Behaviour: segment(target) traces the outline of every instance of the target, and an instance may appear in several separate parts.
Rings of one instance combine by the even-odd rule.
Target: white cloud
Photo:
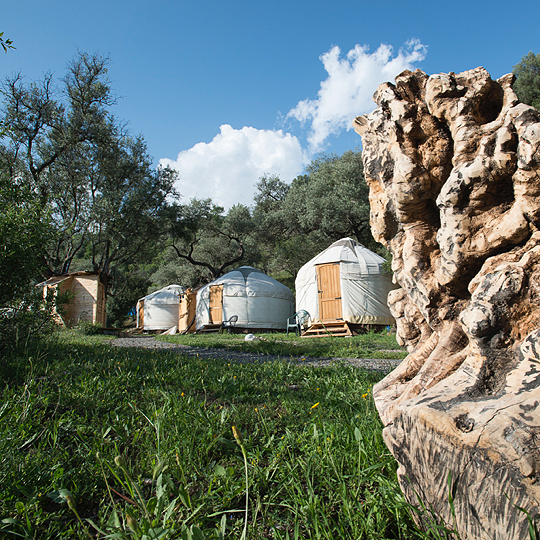
[[[311,122],[308,139],[310,154],[322,150],[325,140],[331,135],[337,134],[346,129],[351,129],[353,119],[357,116],[372,111],[375,107],[372,97],[378,85],[386,81],[393,81],[396,75],[406,69],[414,69],[413,64],[424,59],[428,49],[417,40],[411,40],[393,56],[393,48],[382,43],[374,53],[368,53],[369,48],[357,45],[342,59],[340,49],[336,46],[320,57],[329,76],[321,84],[317,99],[300,101],[297,106],[288,113],[287,117],[294,118],[304,124]]]
[[[301,101],[286,115],[308,127],[308,151],[304,150],[298,138],[282,131],[267,130],[250,127],[235,129],[228,125],[222,125],[219,132],[210,143],[199,143],[187,150],[181,151],[175,160],[164,158],[159,161],[161,165],[168,165],[179,171],[180,179],[176,186],[185,203],[194,197],[203,198],[211,197],[213,201],[227,209],[237,203],[252,205],[256,182],[265,174],[275,174],[287,183],[303,172],[304,167],[314,154],[322,150],[329,135],[336,135],[351,128],[354,117],[372,111],[375,107],[372,96],[378,85],[385,81],[393,81],[396,75],[405,69],[415,69],[414,63],[422,61],[428,49],[417,40],[411,40],[395,55],[391,46],[382,44],[375,52],[369,53],[368,47],[356,46],[342,58],[340,48],[334,47],[320,57],[328,74],[327,78],[321,82],[317,99]]]
[[[176,186],[186,202],[193,197],[202,198],[211,197],[213,201],[227,209],[238,202],[251,206],[255,190],[254,186],[263,174],[276,174],[284,181],[289,182],[303,171],[306,159],[297,138],[281,131],[261,130],[251,127],[244,127],[238,130],[228,125],[221,125],[219,134],[209,143],[199,143],[187,150],[180,152],[176,160],[164,158],[160,160],[160,165],[167,165],[179,171],[180,179]]]

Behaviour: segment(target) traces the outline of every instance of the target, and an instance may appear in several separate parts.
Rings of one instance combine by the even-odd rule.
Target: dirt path
[[[153,350],[163,350],[176,351],[180,354],[188,356],[198,356],[202,358],[221,358],[241,363],[270,361],[282,359],[313,366],[327,366],[337,363],[346,363],[364,369],[380,371],[391,371],[400,364],[401,360],[397,359],[384,359],[333,358],[319,357],[290,357],[246,352],[217,348],[207,348],[168,343],[151,337],[135,337],[131,338],[117,338],[110,341],[113,346],[124,347],[134,347]]]

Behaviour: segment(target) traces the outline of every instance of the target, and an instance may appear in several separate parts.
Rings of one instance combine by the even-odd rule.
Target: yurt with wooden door
[[[180,299],[184,291],[182,286],[173,284],[165,287],[146,296],[140,299],[137,304],[137,327],[147,331],[169,330],[173,327],[178,327],[179,321],[179,311]]]
[[[333,326],[345,328],[357,325],[391,325],[395,323],[387,304],[388,293],[395,288],[391,280],[391,276],[383,270],[384,259],[350,238],[344,238],[336,242],[305,264],[299,271],[295,281],[296,293],[296,311],[303,309],[309,312],[313,325],[329,328]]]
[[[238,317],[234,328],[256,330],[280,330],[286,328],[287,320],[294,312],[294,296],[290,289],[261,271],[249,266],[243,266],[228,273],[201,288],[197,293],[196,310],[196,330],[208,330],[220,328],[223,322],[234,316]]]

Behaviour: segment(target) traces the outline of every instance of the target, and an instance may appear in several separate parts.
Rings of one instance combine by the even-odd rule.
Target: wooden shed
[[[105,326],[106,322],[106,308],[105,287],[101,282],[99,273],[81,271],[52,277],[37,285],[43,287],[44,297],[52,293],[56,295],[68,293],[69,302],[63,305],[61,312],[57,312],[56,316],[59,322],[67,326],[73,326],[83,322],[98,323]]]

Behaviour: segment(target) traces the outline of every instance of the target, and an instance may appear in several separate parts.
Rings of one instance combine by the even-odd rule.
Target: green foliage
[[[103,330],[103,326],[99,323],[92,323],[88,321],[84,321],[78,325],[78,330],[84,335],[88,336],[92,336],[101,334]]]
[[[50,332],[52,327],[52,318],[53,301],[44,302],[41,289],[37,290],[34,286],[36,281],[45,269],[44,258],[44,245],[53,237],[49,218],[41,212],[31,193],[25,185],[12,184],[6,171],[0,163],[0,341],[0,353],[9,348],[27,344],[29,340],[39,337]]]
[[[178,276],[177,283],[186,286],[197,286],[213,280],[237,266],[253,264],[259,256],[253,237],[253,223],[251,214],[248,208],[240,204],[235,205],[225,214],[223,208],[216,205],[209,199],[192,199],[189,204],[182,206],[171,231],[170,247],[172,247],[172,256],[167,257],[166,268],[160,268],[159,273],[152,277],[155,285],[167,285],[162,276]]]
[[[26,296],[32,282],[45,270],[43,245],[52,237],[50,221],[39,209],[31,194],[24,187],[11,184],[5,170],[0,169],[0,238],[0,308],[9,307]]]
[[[529,51],[518,64],[514,66],[513,71],[517,78],[513,86],[513,88],[521,102],[532,106],[540,111],[540,54],[535,54]]]
[[[16,301],[9,303],[7,307],[0,308],[0,356],[26,348],[33,342],[37,341],[53,332],[55,325],[53,317],[54,299],[43,301],[42,290],[29,286],[22,296],[18,297]]]
[[[115,272],[114,281],[115,285],[107,301],[107,325],[122,328],[130,311],[135,308],[138,300],[147,294],[148,288],[151,282],[143,268],[132,268],[130,273],[120,273],[119,269]],[[170,281],[168,284],[175,283]]]
[[[109,110],[115,101],[107,75],[108,58],[79,53],[69,66],[62,88],[57,88],[52,76],[48,73],[41,82],[26,83],[20,75],[8,78],[3,85],[3,107],[1,120],[5,130],[0,151],[0,164],[7,183],[19,189],[26,188],[35,202],[33,210],[41,221],[47,220],[56,233],[44,242],[42,251],[50,273],[61,274],[69,271],[74,260],[85,260],[85,269],[102,273],[102,282],[107,286],[116,268],[150,259],[153,255],[153,245],[168,228],[169,215],[175,211],[175,205],[167,198],[176,196],[173,187],[177,174],[169,169],[152,170],[152,160],[141,137],[132,137]]]
[[[289,186],[275,176],[263,176],[257,185],[253,215],[262,258],[261,263],[266,272],[281,276],[281,280],[290,286],[294,286],[294,279],[300,267],[311,258],[338,239],[349,236],[373,250],[379,251],[381,246],[375,243],[369,228],[369,211],[368,188],[364,178],[361,151],[348,151],[341,156],[331,155],[322,155],[313,160],[306,169],[306,174],[298,177]]]
[[[13,45],[13,41],[11,39],[5,38],[3,37],[4,33],[5,32],[0,32],[0,44],[6,53],[9,49],[16,49]]]
[[[0,535],[46,539],[89,536],[131,538],[240,538],[247,527],[246,538],[310,538],[333,539],[428,538],[416,528],[397,482],[396,465],[382,441],[382,428],[371,395],[371,386],[383,376],[344,365],[325,368],[313,368],[284,361],[243,364],[217,359],[186,358],[174,352],[113,348],[107,336],[83,336],[78,332],[61,332],[59,341],[27,357],[9,358],[0,364],[2,403],[0,410]],[[248,522],[245,518],[246,473],[243,452],[235,442],[231,427],[235,426],[242,432],[249,482]]]

